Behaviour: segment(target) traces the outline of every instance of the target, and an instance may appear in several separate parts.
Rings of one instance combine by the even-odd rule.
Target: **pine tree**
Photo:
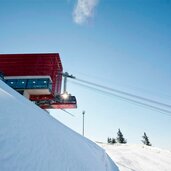
[[[112,139],[111,141],[111,138],[108,137],[107,142],[110,143],[111,143]]]
[[[116,142],[115,138],[112,138],[111,143],[113,144],[117,143]]]
[[[121,133],[120,129],[118,129],[117,138],[116,138],[118,143],[122,143],[123,144],[127,143],[126,139],[124,138],[122,132]]]
[[[152,146],[152,145],[149,140],[149,139],[146,134],[145,131],[143,137],[142,135],[143,141],[142,139],[143,144],[147,145],[148,146]]]

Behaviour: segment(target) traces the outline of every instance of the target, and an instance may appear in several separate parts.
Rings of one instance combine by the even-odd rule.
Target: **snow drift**
[[[161,149],[144,145],[128,145],[130,144],[122,145],[114,144],[116,145],[102,144],[101,142],[99,145],[104,148],[109,155],[112,159],[116,163],[119,168],[120,171],[171,171],[171,151]]]
[[[78,134],[74,132],[50,116],[49,114],[38,107],[13,90],[0,80],[0,171],[118,171],[117,167],[114,163],[102,149],[94,143]]]

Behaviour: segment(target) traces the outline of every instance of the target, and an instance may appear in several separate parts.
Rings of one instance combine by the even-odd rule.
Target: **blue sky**
[[[23,0],[0,0],[0,53],[31,53],[56,52],[60,53],[61,58],[64,70],[72,74],[81,79],[91,81],[109,87],[124,91],[165,103],[170,105],[171,101],[171,66],[170,68],[171,60],[171,0],[148,0],[150,1],[132,0],[128,1],[124,0],[91,0],[84,0],[80,1],[74,0]],[[68,91],[77,97],[78,105],[78,109],[70,110],[76,117],[72,117],[60,111],[51,111],[56,118],[79,133],[82,133],[82,111],[86,110],[85,121],[85,135],[92,140],[101,141],[106,141],[107,137],[115,137],[119,127],[129,143],[141,143],[143,132],[146,132],[154,146],[171,149],[171,117],[151,109],[143,107],[108,94],[79,85],[73,81],[68,81]]]

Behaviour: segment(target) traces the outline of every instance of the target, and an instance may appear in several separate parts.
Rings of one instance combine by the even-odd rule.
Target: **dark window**
[[[46,89],[48,88],[51,92],[52,88],[52,81],[51,83],[50,79],[46,78],[42,78],[38,79],[9,79],[4,81],[11,87],[15,89]]]
[[[14,88],[16,88],[17,82],[17,80],[11,79],[9,80],[4,81],[11,87]]]
[[[17,80],[17,85],[15,86],[19,89],[25,89],[26,87],[27,80],[21,79],[19,80]]]

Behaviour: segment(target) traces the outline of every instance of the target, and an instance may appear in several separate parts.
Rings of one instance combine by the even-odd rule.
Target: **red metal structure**
[[[74,96],[69,95],[67,98],[63,99],[61,95],[62,76],[63,72],[62,64],[58,53],[45,53],[43,54],[0,54],[0,70],[4,75],[4,81],[10,86],[15,89],[19,92],[24,95],[32,101],[33,101],[37,104],[42,108],[58,108],[62,109],[71,108],[76,108],[76,100]]]

